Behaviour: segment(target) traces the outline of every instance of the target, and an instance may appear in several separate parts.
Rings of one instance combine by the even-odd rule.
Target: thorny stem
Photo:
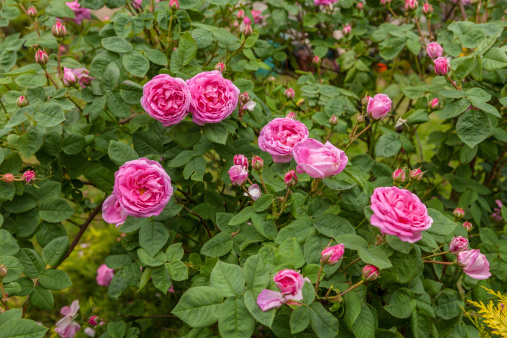
[[[419,21],[417,17],[415,16],[414,15],[414,19],[417,27],[420,34],[421,40],[422,43],[425,48],[427,47],[426,44],[424,35],[420,27]]]
[[[442,252],[435,254],[423,257],[425,258],[429,258],[438,256],[442,255],[447,254],[450,252],[448,251],[444,251],[446,252]]]
[[[47,78],[52,82],[56,89],[59,89],[58,85],[56,83],[52,78],[48,72],[47,73],[47,69],[44,69],[45,73]]]
[[[318,274],[317,280],[315,288],[315,292],[317,293],[318,291],[318,287],[320,282],[320,278],[323,270],[324,264],[324,262],[321,262],[320,268]]]

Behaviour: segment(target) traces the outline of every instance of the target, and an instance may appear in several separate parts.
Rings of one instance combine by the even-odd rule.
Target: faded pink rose
[[[264,17],[261,15],[262,11],[258,10],[251,10],[251,13],[254,20],[254,23],[260,23]],[[243,23],[246,25],[251,25],[251,20],[246,16],[244,16]]]
[[[434,63],[434,69],[436,74],[439,75],[446,75],[449,71],[449,61],[444,57],[439,57],[433,61]]]
[[[314,5],[317,6],[321,5],[325,6],[333,4],[337,2],[339,0],[314,0]]]
[[[113,192],[104,202],[102,208],[102,216],[105,221],[110,224],[116,224],[117,228],[125,222],[127,215],[120,204],[115,194]]]
[[[481,254],[479,249],[471,249],[473,250],[464,251],[460,252],[457,257],[458,265],[461,266],[464,272],[471,277],[475,279],[480,280],[488,279],[491,275],[490,270],[489,263],[487,259],[484,254]]]
[[[66,2],[66,5],[71,9],[72,9],[76,17],[76,18],[71,20],[75,22],[76,23],[80,25],[83,19],[90,20],[91,18],[90,10],[81,6],[78,0],[76,0],[71,2]]]
[[[64,317],[59,320],[55,325],[56,326],[55,331],[57,333],[63,338],[73,338],[80,329],[80,325],[74,320],[76,318],[80,308],[79,304],[79,300],[74,300],[70,306],[65,306],[61,309],[61,313]]]
[[[230,80],[223,78],[222,73],[216,70],[206,72],[202,72],[190,79],[186,81],[189,90],[191,94],[191,100],[190,111],[193,115],[193,120],[196,124],[201,125],[208,123],[216,123],[220,122],[229,116],[236,108],[238,104],[238,98],[240,91]]]
[[[260,187],[256,184],[252,184],[248,189],[248,193],[246,193],[245,191],[244,196],[251,196],[251,198],[255,201],[262,195]]]
[[[494,211],[491,216],[494,220],[499,221],[500,221],[503,219],[501,211],[503,204],[501,200],[496,199],[495,202],[496,203],[498,207],[493,209],[495,210]]]
[[[453,238],[449,245],[449,251],[453,254],[458,255],[459,253],[468,249],[468,240],[462,236],[458,236]]]
[[[284,297],[280,292],[274,291],[267,289],[263,289],[261,293],[258,295],[257,302],[258,306],[260,307],[262,311],[266,311],[275,308],[279,307],[285,303],[285,299]]]
[[[303,286],[306,281],[310,282],[308,278],[304,278],[301,274],[294,270],[288,269],[284,269],[277,272],[273,279],[276,284],[286,299],[296,300],[300,300],[303,298],[302,294],[302,290]]]
[[[342,257],[344,253],[345,247],[343,244],[339,244],[334,246],[326,248],[322,251],[321,256],[321,261],[328,265],[333,265],[337,263]]]
[[[238,154],[234,156],[233,161],[235,165],[240,165],[244,167],[248,168],[249,164],[248,165],[248,160],[245,155],[240,154]]]
[[[141,99],[141,104],[144,110],[153,118],[161,122],[163,126],[167,127],[178,123],[188,115],[191,101],[191,95],[189,90],[185,81],[179,78],[174,78],[166,74],[159,74],[149,81],[143,87],[143,95]]]
[[[295,145],[307,139],[309,134],[307,127],[302,123],[291,118],[275,118],[262,128],[258,141],[260,149],[271,154],[275,163],[285,163],[290,162],[293,156],[293,149]]]
[[[391,109],[392,102],[388,95],[384,94],[376,94],[373,98],[369,97],[367,108],[367,112],[370,117],[371,118],[376,121],[385,118]]]
[[[242,186],[246,181],[248,177],[248,172],[247,168],[242,166],[243,165],[234,165],[229,169],[228,173],[231,181],[234,186]]]
[[[77,83],[83,88],[90,84],[91,81],[96,79],[90,76],[89,77],[89,72],[86,68],[83,67],[79,68],[72,69],[73,74],[75,75],[77,79]]]
[[[71,69],[64,67],[63,80],[63,84],[64,82],[65,86],[73,86],[76,82],[77,84],[77,78]]]
[[[432,42],[427,45],[427,52],[429,57],[433,59],[435,59],[442,56],[444,51],[440,44],[436,42]]]
[[[109,268],[108,268],[106,264],[102,264],[97,270],[97,274],[96,279],[98,285],[101,286],[109,286],[114,276],[114,270]]]
[[[145,217],[156,216],[160,214],[172,196],[173,190],[170,177],[158,162],[144,158],[139,158],[141,159],[129,161],[122,165],[115,174],[114,192],[120,205],[124,210],[127,215],[138,217]]]
[[[315,139],[308,139],[297,144],[294,148],[294,158],[297,164],[296,171],[299,173],[306,173],[314,178],[323,178],[332,176],[338,174],[343,171],[347,164],[348,158],[344,152],[330,143],[323,144]]]
[[[416,195],[407,190],[394,187],[380,187],[375,189],[371,198],[371,208],[374,214],[371,217],[370,221],[371,225],[378,227],[382,234],[387,234],[396,236],[403,241],[412,243],[416,242],[422,238],[422,231],[429,229],[431,227],[433,220],[428,214],[426,207]]]
[[[32,171],[29,170],[29,171],[24,172],[22,176],[23,181],[28,184],[34,182],[36,178],[36,173]]]

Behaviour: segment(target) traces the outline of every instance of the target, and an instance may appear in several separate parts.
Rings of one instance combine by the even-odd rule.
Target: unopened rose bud
[[[29,104],[28,101],[25,96],[20,96],[16,101],[17,106],[21,108],[27,106]]]
[[[379,278],[380,271],[376,266],[372,265],[367,265],[365,266],[364,267],[362,273],[363,278],[367,281],[373,281]]]
[[[358,115],[356,119],[356,122],[359,124],[365,123],[366,121],[366,117],[363,115]]]
[[[95,326],[99,323],[99,319],[101,319],[97,316],[91,316],[88,321],[90,325]]]
[[[418,8],[418,4],[417,0],[405,0],[405,9],[408,11],[413,11]]]
[[[453,211],[453,214],[456,218],[460,219],[464,217],[465,213],[463,209],[464,208],[458,207]]]
[[[286,185],[288,188],[293,187],[298,183],[298,179],[295,171],[293,170],[289,170],[291,171],[287,172],[284,178],[284,181]]]
[[[364,106],[368,105],[369,101],[371,97],[370,96],[366,96],[361,100],[361,104]]]
[[[178,0],[171,0],[169,4],[169,8],[173,11],[175,11],[179,9],[179,4]]]
[[[439,99],[437,98],[433,98],[428,104],[428,108],[432,110],[435,110],[439,108]]]
[[[406,181],[405,167],[401,169],[396,169],[392,174],[392,178],[395,183],[402,183]]]
[[[454,237],[449,245],[449,250],[452,254],[456,255],[462,251],[467,250],[468,248],[468,240],[461,236],[457,236],[459,237]]]
[[[32,18],[37,16],[38,12],[37,11],[34,7],[31,7],[27,9],[27,15]]]
[[[360,3],[357,3],[356,8],[359,10],[363,10],[364,6],[362,2],[358,2]]]
[[[421,181],[425,172],[421,171],[420,168],[419,169],[415,169],[411,170],[409,174],[411,182],[412,181]]]
[[[325,248],[321,253],[321,263],[328,265],[333,265],[337,263],[343,256],[345,248],[346,247],[342,244],[338,244],[338,245],[331,247]]]
[[[423,6],[423,7],[422,11],[425,16],[429,16],[433,11],[433,7],[428,3],[425,3]]]
[[[449,61],[444,57],[439,57],[433,61],[434,63],[434,69],[436,74],[439,75],[444,75],[448,74],[449,70]]]
[[[36,180],[36,176],[35,172],[31,171],[26,171],[25,173],[24,171],[22,178],[24,182],[28,184],[32,183]]]
[[[333,124],[333,126],[338,124],[338,118],[334,115],[330,117],[329,122],[332,126]]]
[[[253,34],[253,30],[251,26],[252,25],[247,25],[243,28],[242,32],[245,37],[247,37]]]
[[[245,14],[243,10],[239,10],[236,16],[238,20],[243,20],[245,18]]]
[[[239,101],[241,104],[245,104],[246,103],[250,100],[248,92],[245,92],[239,95]]]
[[[264,163],[262,159],[258,156],[253,156],[252,161],[252,167],[255,171],[259,172],[262,171],[263,167],[264,167]]]
[[[52,35],[57,38],[62,38],[67,34],[65,26],[61,22],[57,22],[53,25],[52,30]]]
[[[295,112],[289,112],[286,117],[286,118],[290,118],[294,120],[297,120],[297,117]]]
[[[12,174],[8,173],[7,173],[3,175],[3,181],[7,183],[12,183],[14,180],[14,176]]]
[[[218,62],[214,68],[216,70],[220,71],[222,74],[225,73],[226,67],[224,63],[220,62],[219,63]]]
[[[313,64],[318,67],[321,65],[321,58],[317,56],[314,56],[312,60]]]
[[[4,264],[0,264],[0,281],[5,277],[7,276],[8,272],[7,268]]]
[[[41,65],[45,65],[47,64],[49,60],[49,55],[48,57],[47,53],[40,49],[39,48],[36,52],[35,57],[35,62]]]
[[[287,88],[284,93],[284,94],[286,98],[291,99],[295,97],[295,93],[294,89],[290,88]]]
[[[346,25],[342,30],[342,31],[344,35],[345,36],[349,35],[351,32],[352,27],[350,25]]]
[[[469,233],[473,228],[473,226],[471,222],[467,221],[466,220],[463,224],[463,226]]]

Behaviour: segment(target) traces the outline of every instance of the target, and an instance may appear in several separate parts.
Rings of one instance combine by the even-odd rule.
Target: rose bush
[[[1,4],[0,19],[0,337],[56,337],[247,336],[388,337],[485,337],[507,330],[486,311],[502,314],[501,293],[507,292],[507,168],[507,85],[507,33],[505,29],[505,0],[490,1],[290,0],[249,1],[225,0],[90,0],[34,2],[7,0]]]

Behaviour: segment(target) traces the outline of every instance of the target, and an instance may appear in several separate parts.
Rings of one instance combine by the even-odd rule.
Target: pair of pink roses
[[[179,78],[174,78],[166,74],[157,75],[143,86],[143,96],[141,99],[141,104],[144,109],[150,116],[159,121],[165,126],[170,126],[178,123],[186,117],[188,113],[192,113],[194,122],[199,125],[203,125],[207,123],[216,123],[220,122],[229,116],[237,107],[240,91],[230,80],[223,78],[222,73],[218,70],[203,72],[186,81]]]

